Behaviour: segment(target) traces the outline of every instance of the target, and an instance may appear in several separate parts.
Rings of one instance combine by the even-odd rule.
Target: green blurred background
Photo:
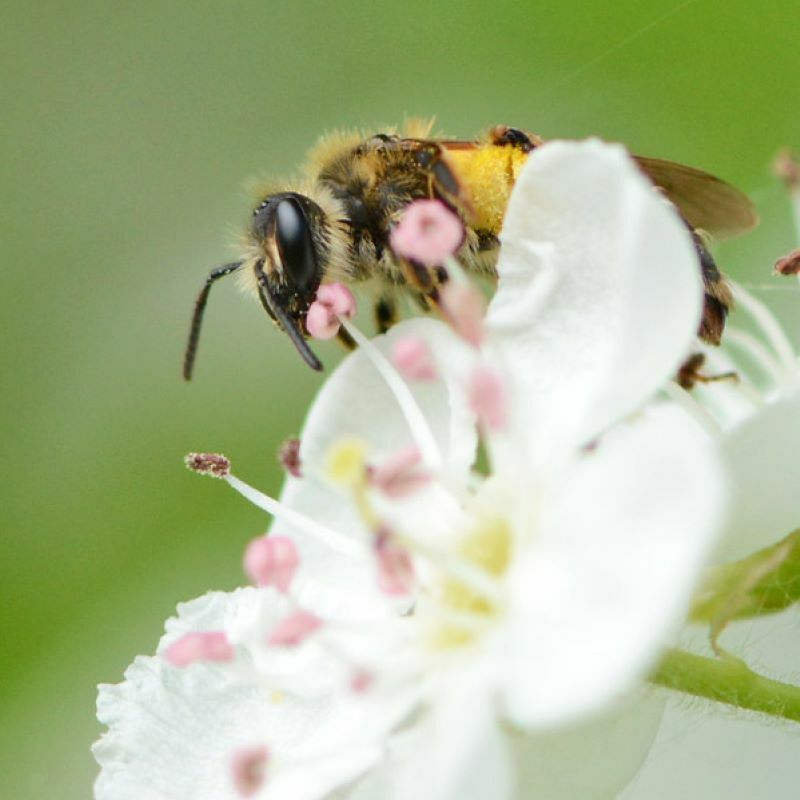
[[[740,280],[764,283],[774,258],[795,244],[787,204],[768,167],[779,145],[800,145],[800,7],[797,0],[774,0],[758,10],[750,0],[659,2],[652,0],[463,3],[255,2],[135,2],[5,3],[0,41],[2,72],[2,384],[2,481],[0,589],[0,797],[86,799],[96,769],[87,749],[100,731],[94,719],[95,684],[118,681],[135,653],[151,652],[176,601],[239,584],[242,546],[266,526],[262,515],[223,486],[192,476],[180,461],[187,450],[221,450],[232,456],[239,474],[274,494],[282,481],[273,456],[280,441],[297,430],[320,379],[306,368],[256,305],[243,299],[232,284],[218,284],[211,301],[194,384],[180,380],[180,362],[191,306],[208,269],[232,258],[234,234],[249,215],[248,178],[290,174],[319,134],[336,126],[375,126],[408,115],[436,115],[441,129],[463,137],[502,121],[553,137],[595,134],[624,141],[634,150],[701,166],[751,191],[766,220],[760,231],[721,250],[725,267]],[[776,291],[769,295],[791,325],[798,295]],[[323,346],[329,366],[340,356],[333,346]]]

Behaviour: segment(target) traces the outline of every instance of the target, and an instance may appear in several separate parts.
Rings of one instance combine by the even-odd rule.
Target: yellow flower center
[[[356,438],[342,438],[334,443],[329,449],[326,455],[326,473],[331,482],[345,488],[352,488],[360,485],[364,482],[366,461],[368,447],[364,441]]]
[[[467,531],[459,545],[455,549],[455,553],[466,562],[478,568],[492,577],[500,577],[505,573],[512,556],[513,537],[509,521],[500,515],[483,516],[478,517],[474,526]],[[474,617],[478,623],[481,617],[488,617],[497,612],[496,604],[457,578],[447,577],[442,582],[434,600],[446,615]],[[434,647],[447,649],[463,646],[473,641],[477,634],[477,629],[456,621],[451,622],[445,619],[432,629],[431,643]]]
[[[418,610],[425,642],[436,649],[445,650],[469,645],[484,631],[494,616],[502,613],[500,596],[490,588],[495,583],[499,586],[513,556],[514,534],[508,515],[497,511],[508,497],[495,482],[487,481],[469,503],[470,521],[456,537],[453,544],[444,551],[427,547],[424,541],[396,533],[396,540],[403,546],[429,560],[438,577],[422,588]],[[333,443],[326,454],[326,475],[331,482],[347,491],[355,503],[360,517],[376,535],[384,529],[369,496],[368,471],[368,443],[355,438],[342,438]]]

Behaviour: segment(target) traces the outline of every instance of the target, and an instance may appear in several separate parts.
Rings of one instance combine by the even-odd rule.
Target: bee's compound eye
[[[276,220],[275,234],[284,270],[291,281],[299,288],[308,288],[317,278],[317,260],[308,219],[302,207],[294,198],[286,198],[279,201],[275,210]]]

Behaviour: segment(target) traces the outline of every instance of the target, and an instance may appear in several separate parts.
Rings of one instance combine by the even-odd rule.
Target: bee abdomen
[[[692,230],[692,237],[699,257],[705,293],[704,298],[703,312],[698,333],[701,338],[711,344],[719,345],[728,314],[733,304],[733,296],[729,285],[697,231]]]

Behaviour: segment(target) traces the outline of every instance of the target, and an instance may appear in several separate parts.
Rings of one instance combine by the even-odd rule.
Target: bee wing
[[[400,149],[409,151],[413,151],[424,148],[432,145],[447,150],[464,150],[475,149],[482,145],[480,141],[472,140],[430,139],[401,138],[383,143],[380,146],[390,149]]]
[[[675,204],[692,227],[702,229],[716,238],[729,238],[749,231],[758,224],[759,218],[750,199],[738,189],[707,172],[674,162],[650,157],[634,156],[638,164],[656,185],[662,189],[669,200]],[[482,142],[474,140],[437,139],[433,141],[445,150],[463,151],[482,147]],[[398,141],[399,146],[411,149],[425,145],[427,140],[402,139]]]
[[[758,224],[759,218],[750,199],[735,187],[703,171],[673,162],[654,158],[635,156],[635,160],[655,184],[663,190],[668,198],[676,205],[691,226],[708,232],[716,238],[728,238],[748,231]]]
[[[476,140],[458,140],[440,139],[436,142],[446,150],[469,150],[478,148],[484,144]]]

